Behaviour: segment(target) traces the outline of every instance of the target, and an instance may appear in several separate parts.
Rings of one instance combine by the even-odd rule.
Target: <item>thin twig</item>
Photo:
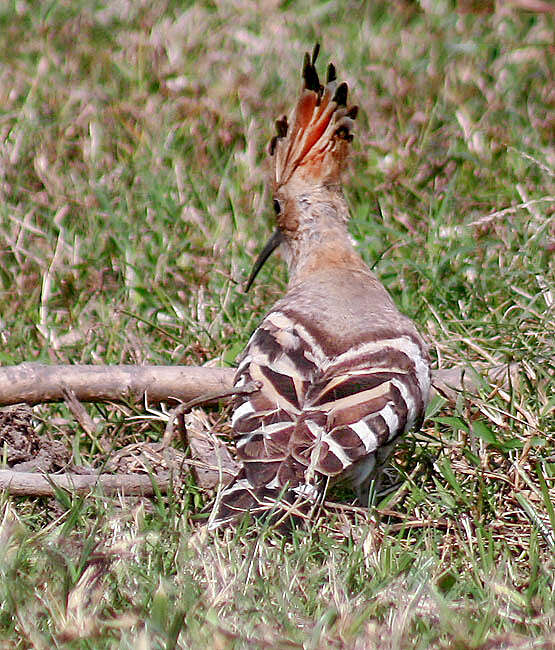
[[[550,203],[555,201],[555,197],[546,196],[541,198],[529,200],[521,203],[489,214],[469,223],[464,225],[464,227],[483,225],[487,224],[494,220],[512,213],[516,212],[521,209],[526,209],[539,203],[546,202]]]
[[[185,414],[196,406],[212,403],[220,399],[228,398],[234,396],[249,394],[260,389],[260,382],[252,382],[241,388],[202,394],[198,397],[179,405],[170,411],[163,438],[162,445],[165,447],[169,446],[173,437],[174,422],[176,418]]]

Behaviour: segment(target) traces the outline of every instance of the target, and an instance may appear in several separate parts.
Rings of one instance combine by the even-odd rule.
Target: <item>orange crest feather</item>
[[[329,63],[326,86],[321,86],[315,66],[319,48],[317,44],[311,57],[306,53],[303,69],[303,86],[290,127],[285,116],[276,123],[277,133],[270,145],[270,154],[274,156],[274,179],[276,189],[292,180],[312,184],[328,183],[333,184],[339,183],[344,161],[349,152],[349,144],[353,138],[352,131],[358,110],[357,106],[347,107],[348,88],[345,82],[337,84],[334,65]]]

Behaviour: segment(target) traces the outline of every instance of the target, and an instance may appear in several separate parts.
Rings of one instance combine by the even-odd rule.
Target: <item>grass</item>
[[[0,643],[2,647],[279,648],[554,648],[555,488],[553,358],[554,155],[553,150],[553,16],[497,3],[478,14],[444,0],[386,3],[204,2],[60,2],[5,2],[0,13],[0,364],[23,362],[173,364],[232,363],[266,310],[282,293],[287,279],[281,262],[272,259],[249,296],[239,290],[254,257],[270,231],[271,199],[265,150],[276,117],[288,111],[298,92],[301,55],[321,39],[324,59],[332,58],[361,108],[351,172],[346,188],[358,248],[400,305],[427,336],[437,367],[522,362],[519,382],[502,391],[482,380],[480,396],[461,395],[455,404],[435,399],[421,433],[408,435],[394,458],[403,483],[366,512],[331,507],[310,531],[297,531],[289,541],[251,525],[215,538],[200,530],[195,515],[209,498],[189,476],[169,494],[146,501],[60,493],[53,500],[0,498]],[[35,408],[36,430],[64,442],[77,464],[100,467],[107,459],[62,405]],[[163,422],[132,420],[130,409],[108,405],[89,408],[106,450],[162,437]],[[217,413],[209,414],[225,430]]]

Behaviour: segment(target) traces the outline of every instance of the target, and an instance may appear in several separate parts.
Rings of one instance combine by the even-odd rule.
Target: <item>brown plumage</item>
[[[367,502],[369,485],[387,458],[397,437],[423,420],[430,382],[427,348],[410,320],[399,312],[384,287],[355,251],[347,231],[348,209],[341,189],[341,177],[349,151],[357,108],[347,106],[347,84],[336,82],[335,69],[330,63],[326,86],[321,86],[315,66],[318,47],[311,58],[306,54],[301,95],[290,122],[285,116],[276,122],[277,134],[269,146],[274,164],[273,190],[277,229],[255,264],[248,287],[273,249],[281,245],[289,268],[289,285],[285,296],[275,304],[251,338],[239,362],[234,384],[238,389],[255,380],[260,383],[259,391],[236,398],[232,420],[242,471],[223,492],[212,518],[213,528],[244,513],[282,512],[302,501],[312,503],[333,482],[343,478],[351,483],[363,504]]]

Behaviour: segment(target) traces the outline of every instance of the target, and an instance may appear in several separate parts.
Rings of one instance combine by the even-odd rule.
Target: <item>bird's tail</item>
[[[321,497],[324,492],[313,485],[300,485],[293,487],[287,484],[283,487],[278,487],[275,480],[259,485],[254,484],[247,476],[246,470],[242,469],[233,481],[221,491],[211,509],[211,513],[208,524],[210,531],[223,527],[228,524],[238,523],[246,517],[264,522],[267,526],[281,530],[289,530],[293,526],[312,519],[314,509],[320,505]]]

